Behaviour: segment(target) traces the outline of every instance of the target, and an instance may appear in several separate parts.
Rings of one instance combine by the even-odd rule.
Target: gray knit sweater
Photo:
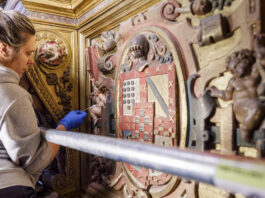
[[[16,185],[28,186],[34,188],[37,181],[42,171],[51,161],[51,150],[46,141],[42,138],[40,129],[38,128],[34,110],[32,104],[32,99],[30,94],[26,90],[19,86],[19,77],[16,72],[6,67],[0,65],[0,189],[3,188]]]

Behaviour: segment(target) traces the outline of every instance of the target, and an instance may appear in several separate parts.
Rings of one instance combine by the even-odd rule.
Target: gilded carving
[[[49,111],[55,120],[58,120],[63,117],[64,114],[63,113],[58,107],[56,101],[53,96],[48,93],[44,82],[40,79],[38,70],[32,66],[28,68],[27,75],[28,77],[37,89],[36,90],[39,96],[45,104],[46,104]]]
[[[63,62],[64,52],[63,50],[56,41],[50,41],[43,43],[37,50],[36,54],[36,58],[41,64],[51,66],[57,66],[61,64]]]
[[[71,82],[69,77],[70,71],[69,65],[63,72],[62,76],[60,77],[55,73],[49,70],[54,70],[65,66],[68,62],[69,58],[68,49],[66,49],[66,44],[54,34],[50,33],[43,32],[36,35],[38,43],[38,45],[35,56],[35,60],[37,64],[40,71],[45,75],[47,85],[52,86],[56,95],[56,96],[60,98],[58,105],[61,105],[63,108],[63,112],[66,113],[70,111],[72,107],[71,100],[72,100],[71,96],[66,93],[71,93],[71,91],[73,86]]]

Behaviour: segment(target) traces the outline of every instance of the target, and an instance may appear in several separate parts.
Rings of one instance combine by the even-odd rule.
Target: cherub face
[[[199,15],[203,15],[211,11],[212,7],[212,4],[207,0],[195,0],[192,5],[192,10],[195,14]]]
[[[246,59],[244,59],[240,61],[235,65],[233,72],[232,72],[235,78],[242,78],[250,74],[251,72],[251,66],[249,65],[249,61]]]

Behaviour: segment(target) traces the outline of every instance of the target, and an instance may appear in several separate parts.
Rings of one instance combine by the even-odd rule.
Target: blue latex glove
[[[87,115],[87,113],[83,111],[78,110],[75,110],[71,111],[60,121],[58,125],[61,124],[66,128],[66,130],[74,129],[75,128],[79,127],[82,123],[84,119]]]

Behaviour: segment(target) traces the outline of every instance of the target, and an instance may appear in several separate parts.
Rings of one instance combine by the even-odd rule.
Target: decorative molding
[[[14,9],[26,15],[33,20],[34,23],[43,24],[48,24],[52,23],[59,26],[66,26],[70,28],[78,29],[85,25],[91,25],[95,29],[102,27],[104,22],[108,27],[104,29],[111,29],[110,26],[114,27],[123,21],[136,14],[146,9],[152,5],[162,0],[138,0],[134,1],[112,0],[90,0],[92,1],[78,0],[67,1],[61,0],[53,0],[55,1],[48,0],[49,4],[43,0],[38,1],[36,0],[8,0],[4,10]],[[96,31],[101,33],[103,31]]]
[[[67,25],[71,25],[76,26],[78,23],[78,19],[73,18],[69,17],[62,16],[56,15],[45,13],[33,11],[28,11],[28,9],[25,13],[25,15],[34,20],[42,20],[47,22],[48,21],[50,22],[63,24]]]
[[[33,10],[37,12],[46,13],[63,16],[75,18],[75,14],[69,1],[61,1],[59,2],[55,0],[33,0],[22,0],[23,5],[28,9],[26,10]]]
[[[100,11],[100,10],[104,10],[109,4],[115,1],[116,0],[94,0],[90,1],[85,1],[85,3],[81,5],[80,5],[77,7],[72,9],[75,9],[76,15],[77,18],[80,19],[82,18],[85,19],[88,17],[90,17],[94,14]]]
[[[79,32],[88,38],[92,38],[96,36],[97,36],[103,32],[111,29],[119,25],[123,22],[141,12],[146,10],[153,5],[161,1],[162,0],[143,0],[127,1],[115,0],[115,5],[109,10],[101,14],[97,17],[92,20],[87,20],[88,23],[83,27],[79,30]]]
[[[107,4],[114,0],[89,0],[91,1],[83,0],[72,0],[67,1],[53,0],[22,0],[24,6],[29,10],[42,13],[47,13],[49,14],[63,16],[75,19],[78,19],[89,11],[96,9],[101,9]]]

